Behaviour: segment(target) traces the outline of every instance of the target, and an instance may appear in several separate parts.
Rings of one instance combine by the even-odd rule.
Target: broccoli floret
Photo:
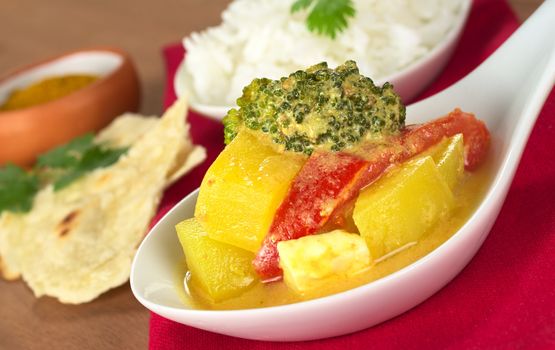
[[[230,143],[237,134],[238,129],[242,126],[242,119],[238,110],[232,108],[227,114],[223,120],[224,126],[224,140],[226,145]]]
[[[380,87],[375,86],[372,80],[359,74],[355,61],[348,61],[334,70],[327,67],[326,62],[308,68],[306,71],[300,70],[281,80],[257,79],[243,89],[243,95],[236,101],[240,109],[231,109],[223,120],[225,129],[225,141],[227,145],[242,127],[262,132],[270,136],[273,141],[288,150],[310,155],[315,149],[320,148],[337,151],[353,146],[363,138],[396,133],[404,127],[405,115],[405,108],[389,82]]]

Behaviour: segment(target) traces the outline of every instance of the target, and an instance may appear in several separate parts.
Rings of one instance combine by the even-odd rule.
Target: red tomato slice
[[[351,197],[360,187],[360,180],[367,170],[369,163],[361,158],[345,153],[315,152],[307,161],[295,178],[287,195],[275,214],[273,222],[265,239],[254,261],[254,268],[265,281],[281,276],[277,246],[278,241],[294,239],[312,234],[325,224],[335,209]]]
[[[402,162],[422,152],[441,141],[445,137],[449,137],[459,133],[463,133],[465,152],[465,167],[469,170],[473,170],[484,160],[489,144],[490,136],[485,124],[472,115],[457,109],[446,116],[424,124],[407,127],[402,133],[379,145],[371,144],[361,147],[362,151],[357,151],[357,155],[341,152],[316,152],[308,160],[295,178],[287,195],[276,212],[268,233],[253,262],[254,267],[263,281],[272,281],[281,278],[282,272],[279,266],[278,242],[298,238],[316,233],[348,203],[354,199],[362,188],[370,184],[380,177],[390,165]]]
[[[479,166],[486,156],[490,141],[490,135],[486,125],[472,114],[466,113],[458,109],[456,109],[446,116],[424,124],[407,127],[407,131],[403,138],[403,144],[408,156],[406,159],[418,154],[441,141],[445,137],[450,137],[459,133],[463,133],[465,157],[465,168],[468,170],[474,170]]]

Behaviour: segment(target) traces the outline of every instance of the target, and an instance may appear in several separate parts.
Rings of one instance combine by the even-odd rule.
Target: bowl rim
[[[18,119],[21,112],[29,113],[34,115],[38,111],[44,108],[54,108],[58,105],[64,104],[66,101],[88,93],[92,89],[96,88],[101,85],[104,85],[111,81],[116,74],[128,65],[135,69],[134,65],[128,52],[119,48],[111,46],[99,46],[72,50],[59,54],[50,56],[44,59],[12,69],[0,77],[0,85],[28,72],[53,63],[74,55],[93,53],[109,53],[117,56],[122,60],[113,69],[106,74],[98,77],[95,81],[65,95],[49,101],[33,105],[27,107],[4,111],[0,111],[0,118],[4,120],[17,117]]]
[[[434,46],[431,50],[400,70],[384,77],[376,80],[377,84],[382,84],[388,81],[396,80],[401,76],[413,73],[413,72],[418,70],[427,63],[429,59],[437,56],[441,52],[446,49],[446,47],[452,43],[457,41],[460,36],[463,32],[467,22],[472,6],[472,0],[462,0],[460,10],[461,12],[457,18],[453,26],[447,33],[439,43]]]

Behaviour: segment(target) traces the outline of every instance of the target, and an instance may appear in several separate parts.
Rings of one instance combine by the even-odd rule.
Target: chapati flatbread
[[[37,296],[47,295],[58,299],[64,303],[81,303],[90,301],[109,289],[125,283],[129,278],[131,262],[138,245],[141,241],[156,210],[164,190],[169,183],[204,160],[205,152],[203,148],[192,144],[189,134],[189,125],[183,122],[186,114],[186,103],[180,100],[166,112],[162,118],[145,118],[134,115],[126,115],[117,119],[106,129],[97,136],[97,140],[119,147],[131,145],[127,153],[111,166],[95,170],[60,191],[55,192],[51,184],[39,192],[35,198],[32,211],[25,214],[4,212],[0,218],[0,267],[5,278],[12,279],[21,276]]]

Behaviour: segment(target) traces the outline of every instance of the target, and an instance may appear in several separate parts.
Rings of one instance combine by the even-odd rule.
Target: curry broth
[[[330,285],[328,289],[305,295],[300,295],[289,289],[283,281],[266,284],[258,283],[240,296],[216,303],[211,302],[205,298],[189,283],[183,283],[188,272],[184,256],[176,272],[176,288],[183,303],[196,309],[226,310],[256,308],[288,304],[312,299],[333,294],[360,286],[384,277],[409,265],[431,252],[454,234],[468,219],[476,209],[484,196],[491,179],[490,163],[487,159],[481,168],[471,173],[465,172],[464,177],[455,190],[455,197],[456,205],[449,217],[435,225],[420,241],[404,250],[372,266],[357,276],[346,280],[338,280]]]

